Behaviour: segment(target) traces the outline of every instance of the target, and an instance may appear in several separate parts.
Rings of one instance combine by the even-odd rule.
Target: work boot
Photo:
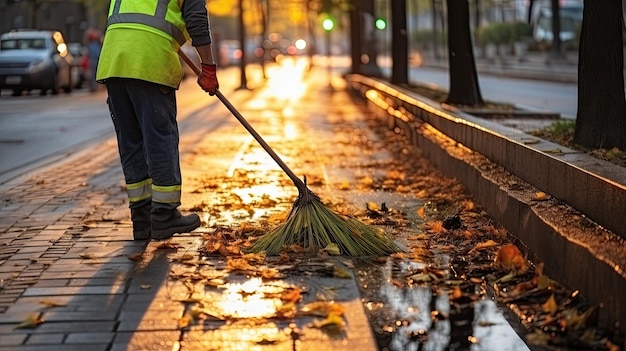
[[[152,211],[151,221],[152,227],[152,238],[156,240],[163,240],[171,237],[176,233],[186,233],[192,231],[200,226],[200,220],[198,215],[194,213],[187,215],[182,215],[177,209],[159,208],[153,208]]]
[[[133,225],[133,236],[134,240],[149,240],[151,236],[151,204],[149,203],[140,207],[135,208],[131,208],[131,218]]]

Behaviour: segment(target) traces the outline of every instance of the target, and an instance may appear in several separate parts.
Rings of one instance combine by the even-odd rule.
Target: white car
[[[14,96],[21,95],[24,90],[40,90],[40,95],[46,95],[48,90],[55,95],[61,88],[66,93],[70,93],[73,87],[72,80],[72,57],[61,33],[57,31],[24,30],[5,33],[0,36],[0,89],[11,89]]]

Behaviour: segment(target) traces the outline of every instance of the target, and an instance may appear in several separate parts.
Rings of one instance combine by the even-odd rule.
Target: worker
[[[89,72],[89,88],[91,92],[95,92],[97,90],[96,73],[96,69],[97,67],[102,45],[101,40],[101,36],[99,31],[95,29],[91,29],[87,32],[86,39],[86,45],[88,54],[89,66],[91,69]]]
[[[182,79],[182,67],[177,52],[182,44],[190,39],[200,58],[202,71],[197,80],[198,86],[213,96],[219,87],[212,50],[208,14],[204,0],[111,0],[107,26],[97,72],[97,81],[106,85],[108,96],[107,101],[117,137],[119,154],[124,174],[135,240],[163,240],[171,237],[176,233],[187,233],[201,226],[199,216],[194,213],[184,215],[177,209],[181,204],[181,174],[179,156],[179,135],[177,121],[176,91]]]

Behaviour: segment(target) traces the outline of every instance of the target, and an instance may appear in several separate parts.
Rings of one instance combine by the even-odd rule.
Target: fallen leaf
[[[554,296],[554,294],[552,294],[545,303],[541,305],[544,312],[550,313],[550,314],[554,313],[558,310],[558,306]]]
[[[341,316],[344,312],[344,307],[338,303],[323,301],[316,301],[304,305],[301,309],[301,313],[306,315],[310,315],[322,317],[326,317],[332,314]]]
[[[333,274],[335,277],[347,279],[352,278],[352,274],[346,269],[343,268],[336,265],[334,265],[333,270]]]
[[[533,200],[538,201],[542,201],[547,199],[547,194],[545,192],[539,191],[534,194]]]
[[[47,307],[63,307],[67,305],[67,304],[60,303],[49,299],[44,299],[39,302]]]
[[[329,328],[333,331],[341,331],[345,326],[342,316],[332,313],[322,320],[314,320],[311,325],[316,328],[323,329]]]
[[[139,288],[146,290],[146,289],[150,289],[151,287],[152,286],[147,284],[143,284],[139,286],[141,287]]]
[[[96,258],[93,254],[85,253],[80,253],[79,256],[80,258],[87,259],[92,259]]]
[[[419,283],[428,282],[432,280],[431,276],[427,273],[421,272],[406,277],[416,283]]]
[[[131,255],[130,256],[129,254],[128,259],[134,261],[138,261],[142,259],[143,255],[143,253],[136,253]]]
[[[417,210],[417,214],[421,219],[425,218],[425,207],[421,206],[423,207],[421,207]]]
[[[44,323],[44,321],[39,314],[33,314],[31,315],[30,315],[25,319],[17,326],[14,328],[19,329],[34,328],[43,323]]]
[[[288,288],[284,290],[283,291],[280,298],[280,299],[285,302],[290,302],[295,303],[301,300],[302,298],[301,292],[300,289],[296,288]]]
[[[341,255],[340,249],[336,243],[331,243],[327,245],[323,250],[324,251],[331,255]]]
[[[191,314],[188,312],[189,313],[185,313],[178,321],[178,327],[181,329],[186,327],[190,325],[192,318]]]
[[[170,241],[166,241],[168,242],[163,242],[158,245],[157,245],[156,249],[159,250],[175,250],[179,248],[179,245],[174,242]]]
[[[484,242],[481,242],[475,245],[468,253],[470,254],[474,252],[475,251],[480,250],[486,248],[497,246],[499,244],[494,241],[490,239]]]
[[[501,247],[497,252],[494,263],[497,268],[510,272],[512,271],[519,272],[524,272],[526,268],[526,260],[519,249],[513,244],[508,244]]]

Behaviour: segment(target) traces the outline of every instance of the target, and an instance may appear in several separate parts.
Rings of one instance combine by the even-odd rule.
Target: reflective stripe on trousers
[[[152,198],[153,202],[166,203],[180,203],[181,195],[181,185],[167,186],[159,186],[152,184]]]
[[[130,183],[126,184],[128,197],[129,202],[139,202],[142,200],[147,199],[152,197],[152,179],[149,178],[139,182],[135,183]]]

